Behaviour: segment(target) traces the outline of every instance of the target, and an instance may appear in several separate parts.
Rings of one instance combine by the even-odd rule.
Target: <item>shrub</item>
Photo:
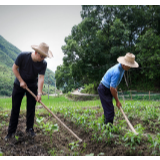
[[[85,93],[94,94],[98,94],[98,93],[97,89],[98,85],[97,83],[93,83],[86,85],[87,84],[83,85],[86,87],[80,92]]]

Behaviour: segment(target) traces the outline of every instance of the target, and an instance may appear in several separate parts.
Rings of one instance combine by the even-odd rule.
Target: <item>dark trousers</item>
[[[112,100],[113,100],[113,97],[111,93],[110,89],[106,88],[101,82],[98,87],[98,91],[102,106],[104,111],[105,119],[105,124],[109,123],[109,122],[113,124],[114,114],[114,108]]]
[[[19,86],[15,84],[14,85],[12,95],[12,107],[10,120],[8,129],[8,133],[15,133],[17,128],[19,115],[21,103],[25,93],[26,93],[27,101],[27,106],[26,123],[27,129],[32,128],[33,128],[34,123],[35,109],[36,101],[34,97],[27,91]],[[31,88],[27,87],[36,95],[37,95],[37,86]]]

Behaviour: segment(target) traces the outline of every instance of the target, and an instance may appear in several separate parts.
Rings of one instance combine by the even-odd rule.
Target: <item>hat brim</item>
[[[31,45],[32,49],[33,49],[44,56],[50,58],[54,57],[53,56],[52,52],[50,50],[48,51],[48,55],[41,51],[38,47],[38,45]]]
[[[138,68],[139,66],[137,62],[135,60],[134,63],[130,63],[127,61],[126,61],[124,57],[119,57],[117,60],[118,62],[132,68]]]

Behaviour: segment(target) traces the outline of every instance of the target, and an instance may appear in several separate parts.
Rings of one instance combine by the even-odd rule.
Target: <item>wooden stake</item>
[[[81,139],[71,130],[56,116],[53,112],[49,109],[40,101],[39,103],[41,103],[44,108],[54,116],[54,118],[58,120],[69,132],[79,140],[79,142],[82,142],[82,139]],[[35,94],[27,87],[26,86],[26,90],[36,99],[37,98]]]
[[[150,99],[150,90],[149,92],[149,101]]]
[[[125,106],[125,101],[123,93],[121,87],[120,89],[121,91],[124,104]],[[118,92],[117,91],[117,93],[118,93]]]
[[[132,100],[132,96],[131,91],[130,89],[131,100]]]

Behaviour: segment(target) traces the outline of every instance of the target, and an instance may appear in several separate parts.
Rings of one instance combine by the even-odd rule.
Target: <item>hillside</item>
[[[17,56],[21,51],[16,47],[12,44],[10,43],[6,40],[0,35],[0,95],[5,95],[10,96],[12,92],[13,85],[15,77],[12,71],[12,67]],[[44,82],[46,87],[48,83],[48,81],[53,91],[53,88],[55,84],[55,73],[48,69],[46,71]],[[49,79],[48,80],[48,75],[49,75]],[[46,90],[45,87],[44,90]]]

